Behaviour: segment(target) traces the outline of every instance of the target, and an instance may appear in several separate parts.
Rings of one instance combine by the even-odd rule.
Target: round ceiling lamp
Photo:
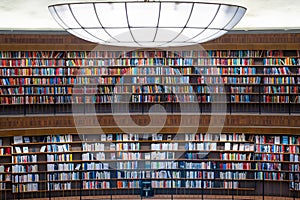
[[[55,4],[48,7],[50,12],[59,25],[71,34],[88,41],[107,45],[133,47],[161,47],[184,46],[197,44],[218,38],[226,33],[230,30],[239,22],[246,12],[246,8],[240,6],[227,4],[178,1],[126,1],[117,2],[93,2],[77,3]]]

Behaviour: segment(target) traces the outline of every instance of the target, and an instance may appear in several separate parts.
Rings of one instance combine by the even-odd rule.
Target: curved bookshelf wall
[[[204,45],[208,50],[203,52],[195,47],[185,49],[155,50],[148,49],[135,51],[105,47],[105,49],[92,51],[93,45],[68,36],[1,36],[0,67],[0,130],[2,142],[0,149],[0,194],[2,199],[25,199],[80,196],[96,196],[100,198],[124,198],[130,196],[141,198],[151,197],[168,198],[177,197],[202,199],[207,196],[212,198],[217,194],[230,198],[246,196],[276,196],[295,198],[300,198],[299,175],[299,80],[300,46],[296,44],[300,39],[299,35],[266,36],[265,35],[227,35],[220,39]],[[160,123],[161,115],[166,110],[166,120],[159,131],[154,131]],[[102,133],[98,133],[100,125]]]
[[[169,113],[209,113],[213,112],[228,113],[286,113],[291,114],[299,112],[299,58],[299,50],[226,50],[190,51],[148,51],[90,51],[0,51],[0,88],[1,114],[33,114],[46,113],[50,114],[65,113],[148,113],[152,105],[159,104]],[[161,110],[152,109],[151,112],[161,112]]]

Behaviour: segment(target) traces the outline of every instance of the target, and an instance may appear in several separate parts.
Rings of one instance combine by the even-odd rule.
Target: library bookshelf
[[[159,195],[176,195],[195,196],[199,199],[207,195],[242,196],[277,196],[299,198],[300,194],[299,173],[300,121],[299,117],[300,95],[299,87],[300,73],[300,47],[297,42],[300,38],[299,34],[256,35],[246,34],[229,35],[202,46],[208,50],[201,50],[197,47],[164,50],[152,49],[137,50],[112,48],[103,46],[97,49],[94,45],[66,35],[24,35],[1,35],[0,41],[3,45],[0,50],[0,128],[2,143],[0,149],[0,186],[3,199],[40,198],[99,196],[139,195],[142,199]],[[161,119],[165,120],[161,126]]]

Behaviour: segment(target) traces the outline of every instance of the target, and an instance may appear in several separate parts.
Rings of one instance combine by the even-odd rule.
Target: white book
[[[236,151],[238,150],[238,145],[239,144],[235,143],[234,142],[233,147],[232,149]]]
[[[227,135],[225,134],[221,134],[220,137],[220,141],[227,141]]]
[[[42,145],[44,146],[41,146],[40,151],[41,152],[45,152],[46,148],[46,145]]]
[[[23,153],[29,153],[29,151],[28,146],[23,146]]]
[[[231,143],[225,143],[225,148],[223,149],[227,150],[231,150]]]
[[[123,134],[123,141],[128,141],[128,134]]]
[[[106,134],[102,134],[100,140],[102,141],[106,141]]]
[[[16,153],[22,153],[21,148],[19,147],[15,147]]]
[[[14,144],[18,144],[23,143],[23,136],[14,136]]]
[[[280,144],[280,136],[275,136],[274,143],[275,144]]]
[[[151,158],[151,157],[150,153],[145,153],[145,160],[150,160]]]
[[[239,146],[239,150],[242,151],[244,151],[245,150],[244,145],[242,142]]]

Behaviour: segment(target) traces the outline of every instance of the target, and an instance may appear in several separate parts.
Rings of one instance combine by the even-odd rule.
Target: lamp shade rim
[[[78,2],[64,3],[52,4],[48,6],[48,8],[57,6],[70,5],[88,4],[108,4],[131,3],[139,3],[143,4],[158,3],[178,3],[178,4],[182,3],[191,4],[189,3],[199,4],[216,5],[221,5],[237,7],[247,10],[247,8],[246,7],[234,4],[224,3],[205,2],[193,1],[103,1],[99,2],[92,1],[88,2]]]

